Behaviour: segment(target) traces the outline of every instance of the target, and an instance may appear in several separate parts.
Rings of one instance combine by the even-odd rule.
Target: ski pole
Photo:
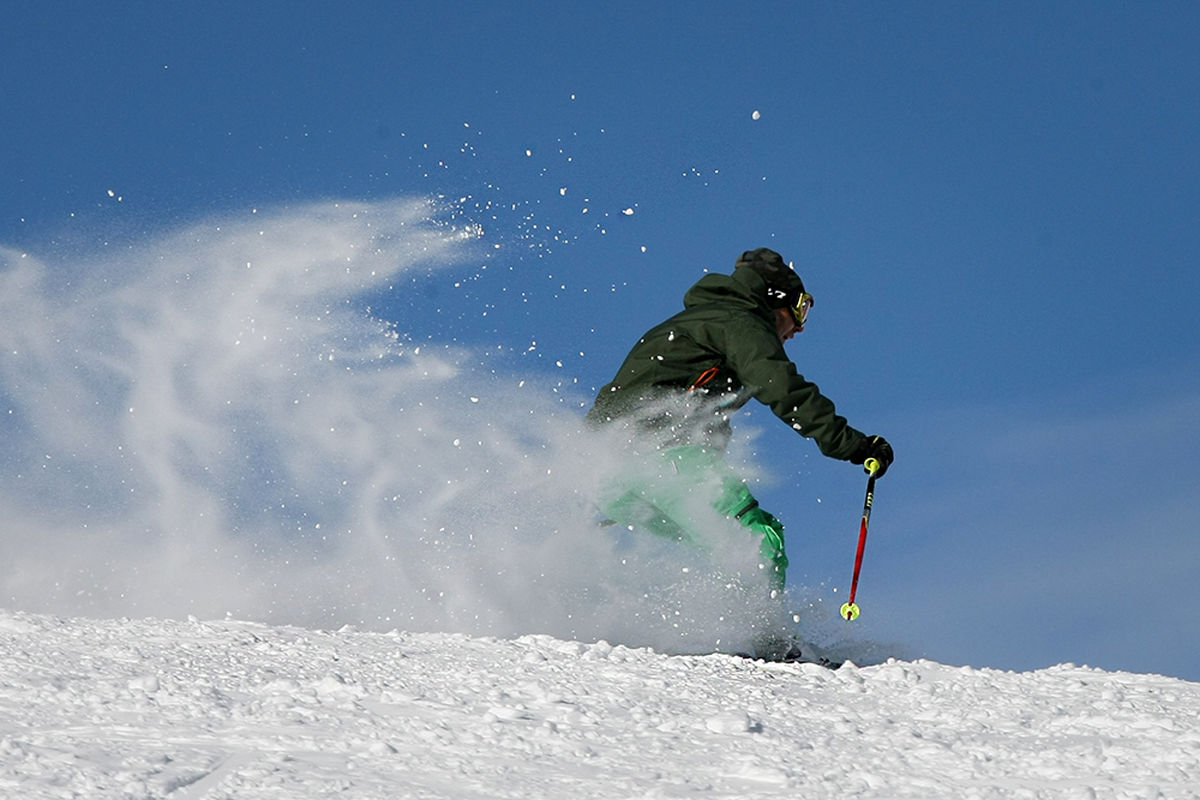
[[[873,501],[876,474],[880,467],[880,463],[875,458],[869,458],[863,465],[869,476],[867,484],[865,502],[861,521],[859,537],[852,582],[849,599],[840,609],[841,616],[850,622],[860,617],[860,607],[855,603],[856,594],[864,553]]]

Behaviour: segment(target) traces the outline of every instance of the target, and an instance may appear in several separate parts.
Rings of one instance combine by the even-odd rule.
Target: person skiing
[[[784,589],[788,564],[782,523],[760,506],[742,478],[727,464],[723,455],[732,434],[729,418],[753,398],[766,405],[796,432],[815,441],[823,455],[861,465],[871,457],[880,463],[876,475],[882,476],[894,459],[892,447],[882,436],[865,434],[850,426],[815,384],[802,377],[783,346],[804,328],[814,301],[800,278],[778,253],[765,247],[743,252],[731,275],[708,274],[684,294],[684,310],[645,333],[633,347],[611,382],[601,388],[586,419],[598,428],[622,423],[627,445],[645,456],[643,468],[629,470],[608,483],[601,499],[601,510],[616,523],[709,549],[714,530],[744,531],[759,542],[760,568],[767,572],[772,595]]]

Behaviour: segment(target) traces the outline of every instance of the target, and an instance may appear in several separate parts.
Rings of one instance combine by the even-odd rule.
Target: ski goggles
[[[796,322],[797,330],[803,330],[806,323],[809,312],[814,304],[813,297],[806,292],[802,292],[799,297],[795,305],[791,307],[791,310]]]

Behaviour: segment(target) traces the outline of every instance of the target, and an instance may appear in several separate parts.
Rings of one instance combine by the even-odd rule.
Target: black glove
[[[862,465],[869,459],[875,459],[879,464],[879,469],[875,472],[876,477],[882,477],[894,460],[894,454],[891,445],[881,436],[867,436],[863,442],[848,460],[853,464]]]

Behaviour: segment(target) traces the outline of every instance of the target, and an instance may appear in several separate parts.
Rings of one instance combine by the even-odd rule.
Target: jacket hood
[[[779,253],[768,248],[759,248],[744,252],[735,264],[735,273],[740,270],[748,269],[760,275],[766,283],[767,303],[770,308],[792,307],[796,305],[805,289],[803,282],[796,272],[787,264]]]
[[[716,274],[707,275],[690,288],[684,296],[684,307],[689,308],[716,303],[744,307],[746,310],[756,312],[767,318],[772,317],[772,307],[769,303],[768,285],[762,275],[748,267],[738,267],[732,275]]]

